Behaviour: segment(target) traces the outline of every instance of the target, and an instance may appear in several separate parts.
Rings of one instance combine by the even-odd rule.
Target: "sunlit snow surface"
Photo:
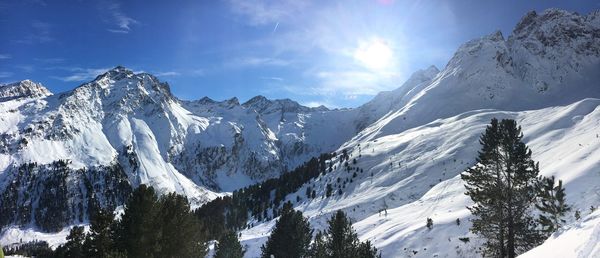
[[[586,99],[570,105],[523,112],[508,112],[488,110],[473,111],[450,118],[436,120],[428,124],[397,134],[385,136],[372,141],[360,142],[361,152],[357,151],[359,142],[349,142],[347,146],[352,149],[351,158],[358,158],[357,166],[364,169],[352,183],[348,183],[342,194],[324,199],[326,181],[333,184],[338,178],[351,178],[351,174],[341,169],[320,177],[308,185],[314,185],[318,197],[314,200],[301,202],[296,208],[310,218],[310,224],[318,230],[326,229],[326,221],[334,210],[343,209],[355,221],[354,226],[362,240],[370,240],[381,250],[384,257],[479,257],[475,252],[482,241],[468,231],[470,213],[465,207],[472,204],[468,196],[464,195],[465,189],[459,175],[464,169],[473,164],[479,147],[478,139],[492,117],[516,119],[523,128],[525,141],[533,151],[533,158],[540,163],[541,174],[547,176],[553,175],[564,182],[569,203],[583,212],[582,220],[578,222],[574,220],[573,212],[567,215],[567,225],[564,231],[555,234],[556,240],[552,240],[532,252],[562,241],[572,244],[573,248],[563,252],[582,256],[598,255],[597,243],[598,231],[598,212],[589,216],[589,205],[600,205],[600,172],[600,137],[600,99]],[[250,247],[247,257],[256,257],[260,252],[259,246],[265,241],[274,222],[269,222],[244,231],[241,239]],[[434,224],[432,231],[425,227],[427,217],[433,218]],[[385,205],[389,206],[387,217],[384,212],[378,213]],[[470,243],[460,242],[460,237],[470,237]],[[304,199],[305,187],[296,192]],[[295,202],[295,194],[288,199]],[[457,217],[462,222],[456,226]]]

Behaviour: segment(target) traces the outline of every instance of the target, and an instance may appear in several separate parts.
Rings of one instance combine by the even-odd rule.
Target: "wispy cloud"
[[[11,55],[5,54],[0,54],[0,59],[10,59],[13,57]]]
[[[181,73],[173,71],[170,71],[166,72],[157,72],[153,74],[156,76],[162,77],[175,76],[180,76],[181,74]]]
[[[132,31],[132,25],[140,23],[136,20],[125,14],[122,8],[120,3],[114,2],[109,2],[100,6],[102,12],[106,13],[111,18],[107,21],[113,26],[107,29],[108,32],[126,34]]]
[[[262,80],[266,80],[273,81],[281,82],[285,80],[284,79],[280,77],[268,77],[264,76],[262,77],[258,77]]]
[[[72,72],[70,75],[64,76],[54,76],[50,77],[52,78],[67,82],[73,82],[88,81],[96,77],[101,74],[102,74],[111,69],[112,68],[80,68],[77,67],[73,68],[64,68]]]
[[[11,72],[0,72],[0,78],[7,78],[12,77],[13,73]]]
[[[204,76],[206,75],[206,71],[203,69],[194,69],[196,70],[192,70],[190,73],[191,76]]]
[[[231,67],[235,68],[239,67],[258,66],[286,66],[290,64],[290,61],[277,58],[254,57],[246,57],[242,58],[237,58],[226,62],[225,67]]]
[[[253,26],[262,26],[273,31],[269,37],[252,43],[253,48],[269,53],[269,58],[244,58],[232,60],[229,65],[235,67],[264,66],[276,64],[287,65],[291,63],[280,57],[293,58],[296,67],[305,69],[301,73],[304,78],[302,83],[294,85],[279,85],[278,89],[297,95],[343,100],[353,100],[361,97],[374,95],[381,91],[393,89],[399,85],[405,74],[406,67],[401,63],[394,61],[399,57],[403,57],[403,38],[398,29],[399,24],[389,20],[398,21],[391,17],[383,15],[378,5],[360,4],[342,4],[338,2],[304,1],[229,0],[232,12],[244,18],[247,24]],[[386,66],[376,69],[371,69],[358,61],[355,54],[361,43],[374,38],[381,38],[392,51],[388,57],[391,61],[385,62]],[[305,7],[318,4],[320,8],[307,8]],[[368,15],[374,13],[382,15],[374,17]],[[395,12],[385,13],[391,15]]]
[[[299,12],[307,7],[308,1],[288,0],[271,1],[259,0],[229,0],[230,5],[232,8],[233,12],[246,17],[252,25],[263,25],[271,23],[275,23],[278,28],[278,23],[291,17],[298,14]]]
[[[52,35],[51,31],[53,26],[49,23],[35,20],[30,23],[30,31],[27,32],[23,38],[19,39],[13,40],[14,43],[21,44],[45,43],[54,41],[56,39]]]
[[[15,67],[25,72],[29,73],[34,71],[35,69],[33,65],[19,65],[15,66]]]
[[[380,74],[362,70],[350,70],[346,71],[321,71],[317,72],[312,76],[318,78],[319,84],[315,87],[317,92],[322,95],[328,95],[339,94],[346,99],[352,99],[356,98],[356,95],[375,95],[381,91],[388,90],[390,85],[394,85],[394,83],[397,79],[397,75],[393,74]]]
[[[62,58],[34,58],[35,61],[40,62],[46,64],[57,64],[62,63],[66,60]]]

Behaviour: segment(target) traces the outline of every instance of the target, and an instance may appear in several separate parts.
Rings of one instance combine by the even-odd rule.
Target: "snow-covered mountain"
[[[33,82],[29,80],[25,80],[20,82],[0,86],[0,99],[5,100],[9,99],[22,98],[32,98],[45,97],[53,94],[49,91],[45,87],[40,84]]]
[[[321,229],[332,212],[343,208],[352,218],[361,239],[369,239],[388,257],[474,257],[480,240],[468,232],[470,213],[464,208],[470,203],[458,174],[473,163],[479,146],[478,138],[492,117],[516,119],[523,127],[526,141],[540,165],[541,174],[564,180],[569,202],[583,213],[581,222],[568,217],[568,226],[532,252],[545,253],[553,243],[570,243],[566,254],[598,255],[600,248],[594,238],[580,245],[571,243],[576,234],[598,235],[598,212],[591,214],[586,209],[600,204],[600,152],[600,72],[600,11],[582,15],[561,10],[551,9],[539,14],[532,12],[525,15],[507,39],[499,32],[464,43],[442,71],[432,67],[418,71],[396,90],[380,93],[371,101],[355,109],[330,110],[324,107],[308,108],[288,99],[271,100],[258,96],[242,104],[235,98],[219,102],[206,98],[194,101],[181,101],[171,94],[168,86],[149,74],[135,74],[126,68],[118,67],[71,91],[53,95],[40,85],[25,81],[0,87],[0,165],[0,214],[10,214],[0,218],[0,225],[22,225],[55,231],[68,224],[85,222],[90,208],[118,206],[130,189],[142,183],[153,185],[163,192],[174,191],[185,194],[196,206],[228,191],[278,175],[323,152],[347,150],[363,172],[354,177],[340,166],[308,183],[295,193],[286,197],[309,218],[313,227]],[[253,227],[242,232],[243,243],[248,245],[247,257],[255,257],[274,223],[252,221]],[[22,231],[10,227],[0,239],[4,244],[18,239]],[[343,190],[342,194],[323,199],[327,183]],[[317,199],[304,198],[307,186],[317,191]],[[430,231],[425,228],[426,217],[434,219],[434,228]],[[60,218],[58,223],[48,223],[49,218]],[[461,237],[469,237],[469,243],[460,242]],[[387,216],[379,211],[387,208]],[[304,200],[296,203],[296,196]]]
[[[121,204],[129,192],[140,184],[150,184],[162,192],[175,192],[186,195],[196,207],[220,195],[220,191],[231,191],[281,174],[322,153],[333,151],[356,134],[358,127],[378,118],[373,115],[356,116],[358,109],[330,110],[324,107],[308,108],[288,99],[270,100],[260,95],[242,104],[235,98],[220,102],[205,98],[195,101],[182,101],[173,96],[167,84],[147,73],[135,74],[130,70],[119,66],[70,91],[53,95],[40,84],[26,81],[0,86],[1,101],[0,106],[0,210],[5,215],[0,220],[0,225],[12,224],[38,226],[43,230],[57,230],[68,224],[84,222],[91,210],[100,207],[113,208]],[[45,198],[56,199],[52,203]]]

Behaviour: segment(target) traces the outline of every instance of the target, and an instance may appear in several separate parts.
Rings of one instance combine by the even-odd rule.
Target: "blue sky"
[[[377,0],[301,1],[293,0],[137,1],[102,0],[98,1],[0,0],[0,83],[29,79],[40,82],[55,93],[72,89],[114,66],[123,65],[133,70],[152,73],[170,84],[174,94],[181,99],[198,99],[204,96],[219,100],[237,97],[243,102],[256,95],[263,95],[270,98],[290,98],[311,106],[323,104],[330,107],[355,107],[369,100],[379,91],[395,89],[415,71],[433,65],[442,69],[455,51],[465,41],[501,30],[506,38],[520,18],[528,11],[557,7],[585,14],[600,7],[597,1],[423,1]]]

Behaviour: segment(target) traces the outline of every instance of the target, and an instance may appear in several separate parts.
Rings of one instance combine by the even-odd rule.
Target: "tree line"
[[[326,161],[334,157],[336,153],[326,153],[321,155],[317,158],[313,158],[291,171],[283,174],[277,178],[269,179],[260,183],[254,184],[235,191],[229,196],[219,197],[204,205],[195,211],[196,215],[206,227],[208,234],[211,239],[219,239],[222,235],[228,231],[237,231],[248,226],[248,219],[252,217],[259,221],[264,221],[272,219],[278,216],[279,208],[287,195],[295,192],[306,183],[322,174],[326,173],[327,166]],[[315,194],[311,191],[311,195],[307,195],[307,198],[314,198]]]
[[[267,241],[261,248],[261,258],[279,257],[300,258],[308,257],[313,258],[372,258],[381,257],[381,255],[375,247],[369,241],[361,242],[354,231],[350,220],[344,212],[340,210],[333,214],[328,221],[328,228],[324,231],[317,232],[313,242],[313,232],[307,218],[303,216],[302,212],[294,210],[291,203],[288,202],[284,204],[279,217]]]

